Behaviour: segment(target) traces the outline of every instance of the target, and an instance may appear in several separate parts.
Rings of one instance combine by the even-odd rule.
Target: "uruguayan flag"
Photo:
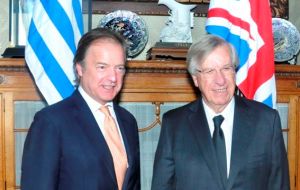
[[[82,4],[81,0],[35,0],[34,11],[28,33],[28,39],[25,51],[25,56],[26,62],[33,76],[38,87],[48,104],[52,104],[69,96],[74,90],[74,82],[75,76],[73,70],[73,65],[72,61],[75,53],[78,42],[83,33]]]

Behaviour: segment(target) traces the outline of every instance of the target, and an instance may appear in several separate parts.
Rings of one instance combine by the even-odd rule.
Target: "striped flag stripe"
[[[33,38],[29,38],[28,41],[35,53],[40,63],[43,67],[43,72],[41,73],[45,72],[50,80],[54,85],[55,86],[57,91],[61,94],[62,98],[64,98],[70,95],[70,94],[74,89],[73,85],[72,84],[68,78],[66,77],[65,73],[51,52],[48,48],[42,37],[40,36],[34,23],[32,22],[30,27],[31,31],[35,33],[35,37]]]
[[[74,37],[76,42],[79,41],[80,36],[83,34],[83,23],[81,9],[82,6],[81,1],[75,0],[72,1],[72,6],[70,6],[70,1],[63,0],[59,0],[60,5],[61,5],[68,17],[70,21],[73,25],[72,24],[73,29],[73,33],[71,33],[71,35],[75,34]],[[71,30],[70,32],[72,32]]]
[[[270,90],[272,92],[276,92],[276,88],[274,88],[275,78],[274,74],[272,77],[260,86],[259,87],[253,97],[253,99],[257,100],[258,101],[262,102],[268,105],[272,105],[273,103],[274,97],[276,102],[276,99],[275,93],[270,94]]]
[[[248,23],[244,21],[240,18],[232,15],[226,10],[218,8],[214,8],[210,10],[208,14],[208,17],[219,17],[226,18],[226,20],[230,21],[230,27],[233,26],[239,26],[241,30],[244,30],[248,32],[249,35],[250,33],[250,27],[249,23]],[[253,39],[252,37],[249,38]]]
[[[58,1],[41,0],[42,5],[44,8],[49,18],[53,23],[57,29],[68,45],[70,49],[74,52],[76,51],[75,36],[74,38],[73,28],[69,18],[65,11],[62,7]]]
[[[249,45],[246,40],[241,40],[240,36],[239,35],[235,35],[229,32],[231,31],[226,27],[218,26],[207,26],[206,28],[209,32],[219,36],[227,36],[227,38],[236,49],[239,56],[239,59],[240,63],[238,67],[238,69],[239,69],[245,65],[249,57],[251,50],[249,47]],[[241,50],[243,51],[238,51]]]
[[[34,69],[31,69],[31,72],[33,76],[34,76],[36,81],[40,81],[37,84],[38,87],[42,93],[45,99],[48,103],[52,103],[55,101],[53,100],[58,100],[62,99],[61,95],[59,93],[56,88],[50,80],[44,71],[42,65],[36,56],[29,43],[26,47],[26,60],[30,60],[30,63]],[[44,85],[44,89],[43,87]],[[45,87],[46,85],[46,89]]]
[[[72,1],[72,6],[70,6],[70,2],[65,0],[59,0],[59,2],[65,11],[69,18],[72,24],[75,41],[75,42],[79,41],[79,40],[83,33],[83,23],[81,9],[82,6],[81,1],[75,0]]]
[[[239,87],[243,89],[248,89],[246,90],[250,92],[248,94],[250,99],[254,97],[255,89],[259,88],[260,85],[269,79],[274,75],[272,71],[269,69],[265,69],[266,65],[264,63],[258,64],[257,63],[248,69],[248,73],[247,77],[243,82],[239,84]],[[264,75],[258,73],[261,72],[264,71]],[[251,80],[254,76],[255,80]]]
[[[84,30],[82,15],[81,9],[82,5],[82,2],[77,0],[73,0],[72,2],[73,8],[74,13],[76,22],[78,26],[79,27],[75,28],[79,30],[79,34],[77,35],[75,35],[75,40],[78,41],[79,41],[80,37],[83,35],[84,31],[83,28]],[[62,1],[66,2],[64,0]]]
[[[56,64],[63,69],[64,72],[70,81],[74,81],[74,74],[72,64],[72,59],[74,55],[74,51],[73,53],[64,39],[60,34],[56,27],[45,12],[44,8],[41,4],[37,2],[36,6],[37,12],[37,16],[33,16],[33,22],[36,26],[37,31],[36,29],[33,33],[30,28],[28,40],[29,42],[31,38],[35,38],[35,34],[38,37],[44,40],[40,42],[46,44],[49,50],[49,54],[55,57],[56,62],[50,62],[44,56],[42,62],[48,62],[51,64]],[[32,44],[32,47],[35,51],[38,55],[42,49],[39,46],[39,41],[36,41],[35,44]]]
[[[83,27],[82,12],[81,10],[82,4],[80,0],[60,0],[56,1],[42,0],[37,0],[35,3],[34,11],[28,34],[28,40],[25,52],[25,57],[27,64],[35,79],[37,85],[48,103],[51,104],[69,96],[75,90],[74,83],[75,76],[73,69],[73,59],[76,49],[77,43],[82,35],[83,33]]]

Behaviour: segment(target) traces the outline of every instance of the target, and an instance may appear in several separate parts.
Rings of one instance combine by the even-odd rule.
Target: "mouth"
[[[219,89],[215,89],[214,91],[220,93],[226,92],[227,88],[223,88]]]
[[[113,84],[109,85],[102,85],[104,89],[110,90],[114,88],[116,86]]]

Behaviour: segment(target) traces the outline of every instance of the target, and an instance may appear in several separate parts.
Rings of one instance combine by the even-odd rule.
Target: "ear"
[[[82,77],[83,73],[83,69],[81,64],[77,63],[76,64],[76,70],[79,77]]]
[[[197,77],[193,75],[192,74],[192,78],[195,86],[198,87],[199,87]]]

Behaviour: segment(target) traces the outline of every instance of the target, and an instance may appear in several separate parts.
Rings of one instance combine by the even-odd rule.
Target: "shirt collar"
[[[103,106],[103,105],[98,102],[92,98],[92,97],[87,94],[81,86],[80,87],[79,85],[78,90],[82,96],[84,100],[85,100],[88,105],[88,106],[93,112],[99,110],[100,107]],[[113,107],[113,103],[111,100],[110,102],[108,102],[104,105],[110,106],[108,107]]]
[[[233,97],[229,103],[222,112],[217,114],[218,113],[216,113],[207,105],[203,99],[202,100],[202,101],[206,115],[208,120],[211,120],[214,116],[221,115],[225,117],[226,119],[226,117],[231,115],[233,116],[234,107],[235,103],[234,96]]]

